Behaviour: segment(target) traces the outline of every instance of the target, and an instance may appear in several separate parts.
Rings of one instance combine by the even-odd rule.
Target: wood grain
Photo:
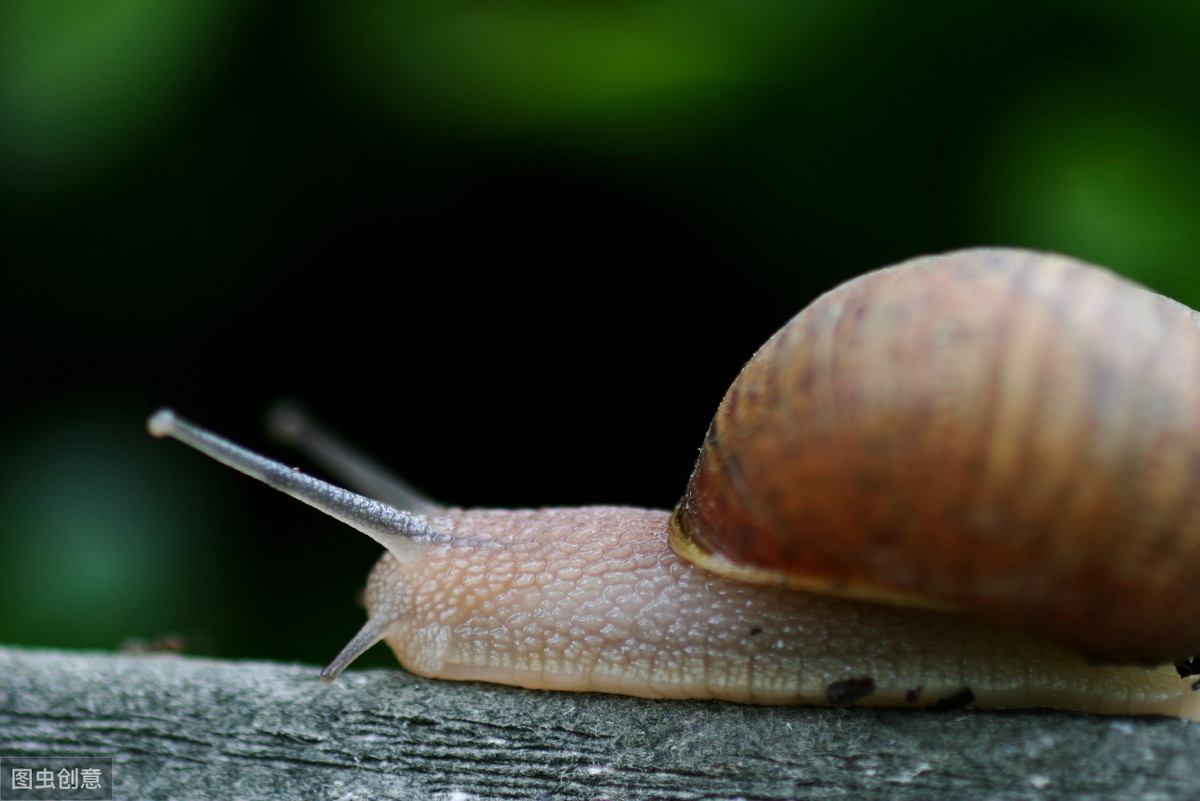
[[[164,656],[138,656],[0,648],[0,756],[112,755],[118,799],[448,799],[774,799],[1103,798],[1146,799],[1200,797],[1200,725],[1175,719],[1105,717],[1047,711],[953,712],[758,707],[704,702],[665,702],[617,696],[535,692],[497,686],[421,679],[398,670],[350,671],[330,687],[317,682],[317,667]]]

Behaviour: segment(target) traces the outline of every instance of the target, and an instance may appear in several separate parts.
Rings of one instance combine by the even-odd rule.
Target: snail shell
[[[1160,662],[1200,651],[1200,593],[1193,591],[1200,549],[1200,314],[1099,268],[1064,257],[1011,249],[977,249],[924,258],[862,276],[829,292],[797,315],[752,357],[719,407],[671,529],[676,552],[718,573],[855,598],[962,611],[1061,643],[1101,661]]]

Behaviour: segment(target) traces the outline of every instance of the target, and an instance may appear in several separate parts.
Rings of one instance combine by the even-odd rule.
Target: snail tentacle
[[[400,510],[380,501],[352,492],[250,451],[179,417],[171,409],[159,409],[147,422],[148,431],[155,437],[171,437],[238,471],[256,479],[333,517],[370,537],[393,553],[401,555],[415,542],[448,542],[453,538],[431,527],[424,516]]]
[[[431,499],[360,449],[347,442],[314,419],[301,404],[293,400],[282,400],[273,405],[268,411],[266,420],[268,431],[276,440],[297,450],[330,473],[352,490],[385,503],[396,509],[422,515],[429,515],[444,511],[444,506]]]
[[[377,643],[383,640],[391,627],[397,622],[398,615],[388,613],[392,610],[375,609],[359,631],[339,653],[320,673],[320,680],[327,684],[333,682],[352,662]]]

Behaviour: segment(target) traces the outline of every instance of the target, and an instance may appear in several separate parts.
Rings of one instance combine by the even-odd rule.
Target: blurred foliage
[[[581,3],[466,4],[450,10],[438,3],[373,4],[369,14],[351,15],[328,8],[325,30],[336,32],[327,40],[329,66],[347,76],[345,84],[366,90],[351,95],[405,127],[458,138],[530,137],[546,147],[584,150],[590,158],[645,159],[647,154],[701,146],[744,108],[743,98],[783,68],[794,75],[836,45],[862,11],[818,4],[713,4],[698,14],[693,4],[676,0],[646,0],[641,2]],[[396,40],[399,31],[407,32],[403,45]]]
[[[1110,266],[1196,307],[1200,198],[1200,6],[1164,2],[850,3],[525,0],[314,3],[123,0],[5,0],[0,9],[0,226],[8,262],[0,302],[7,387],[0,427],[0,641],[115,649],[125,638],[181,633],[200,652],[319,661],[332,656],[360,622],[352,600],[377,549],[363,539],[176,446],[147,439],[141,420],[162,402],[256,447],[269,448],[253,422],[269,400],[293,393],[441,499],[483,505],[619,502],[669,506],[682,487],[708,416],[743,359],[808,298],[851,275],[913,255],[981,243],[1055,249]]]
[[[0,130],[0,143],[6,164],[17,176],[9,188],[24,200],[48,191],[69,191],[99,167],[117,160],[161,130],[173,114],[185,112],[191,85],[214,67],[223,46],[221,24],[233,11],[231,3],[194,0],[164,3],[153,0],[65,0],[49,4],[31,0],[15,0],[0,6],[0,102],[5,110],[6,123]]]

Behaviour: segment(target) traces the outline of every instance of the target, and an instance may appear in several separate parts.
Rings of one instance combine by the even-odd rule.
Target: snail
[[[509,510],[444,508],[396,480],[293,410],[276,415],[276,428],[365,494],[351,492],[241,448],[162,409],[149,418],[151,434],[175,438],[364,532],[387,549],[370,574],[365,594],[369,620],[320,676],[331,682],[365,649],[385,640],[406,668],[420,675],[550,689],[755,703],[930,707],[1049,707],[1106,713],[1159,714],[1200,719],[1200,593],[1192,592],[1192,569],[1200,560],[1200,387],[1200,314],[1104,270],[1067,257],[996,247],[923,257],[861,276],[828,292],[798,314],[751,358],[719,406],[684,497],[673,512],[619,506]]]

